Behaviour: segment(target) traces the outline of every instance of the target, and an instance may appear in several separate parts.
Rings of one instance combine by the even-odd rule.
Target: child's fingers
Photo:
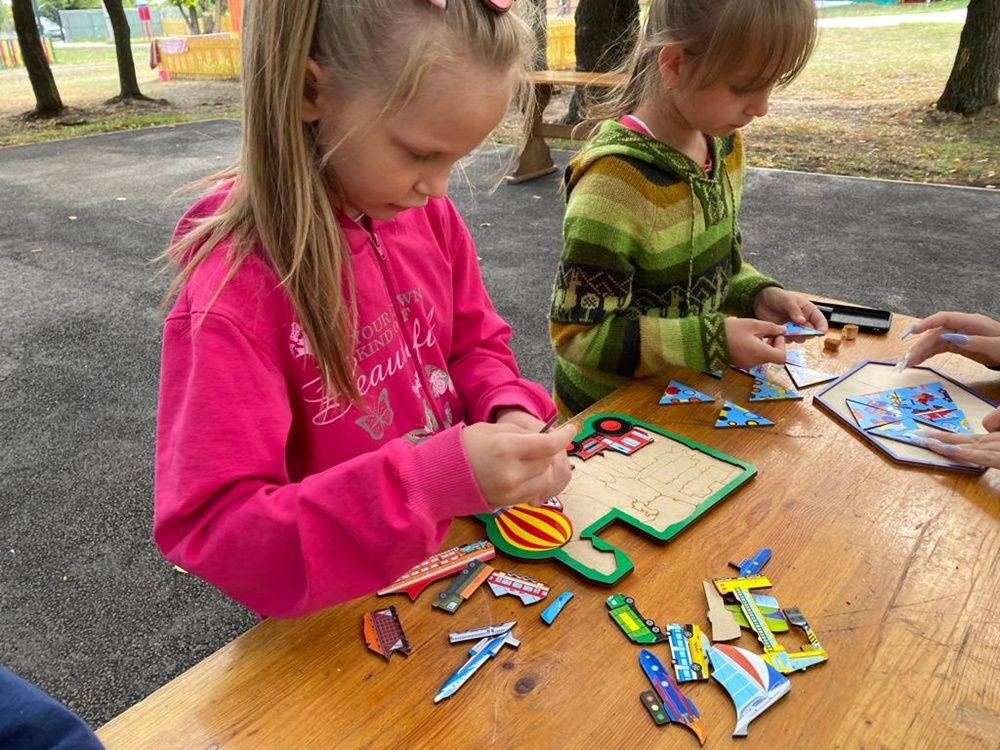
[[[812,302],[805,300],[802,306],[802,311],[805,316],[807,321],[810,326],[824,333],[828,332],[828,323],[826,319],[817,307]]]

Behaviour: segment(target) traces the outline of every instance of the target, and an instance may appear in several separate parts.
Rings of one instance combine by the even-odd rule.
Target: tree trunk
[[[545,70],[548,68],[547,59],[547,0],[532,0],[532,24],[535,34],[536,44],[533,68],[536,70]]]
[[[197,35],[201,33],[199,22],[199,18],[197,10],[194,6],[189,6],[187,9],[189,17],[188,24],[193,35]]]
[[[943,93],[935,106],[938,110],[971,115],[988,106],[997,105],[1000,86],[1000,0],[970,0],[967,11],[967,18],[961,34],[959,46],[951,73]]]
[[[587,72],[595,71],[606,72],[614,70],[623,63],[632,49],[638,32],[638,0],[580,0],[575,13],[576,70]],[[580,112],[590,93],[585,87],[578,87],[571,100],[565,122],[572,124],[581,121]]]
[[[222,32],[222,20],[224,0],[215,0],[214,14],[213,19],[213,25],[215,32]]]
[[[109,16],[114,35],[120,84],[120,94],[108,102],[148,99],[140,91],[136,76],[130,41],[130,30],[123,6],[122,0],[102,0]]]
[[[31,0],[13,0],[12,6],[14,23],[22,56],[36,100],[36,106],[32,113],[32,117],[54,117],[61,113],[64,107],[43,49],[38,27]]]

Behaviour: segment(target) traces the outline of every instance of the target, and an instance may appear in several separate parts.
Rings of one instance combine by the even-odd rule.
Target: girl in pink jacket
[[[438,549],[452,518],[522,501],[539,502],[563,489],[571,473],[564,449],[574,435],[572,424],[543,435],[539,430],[556,409],[542,387],[522,379],[508,345],[510,329],[495,311],[483,286],[471,237],[445,194],[450,168],[489,135],[524,82],[532,35],[524,23],[498,0],[408,0],[306,0],[298,3],[248,3],[243,40],[244,125],[240,161],[181,219],[168,255],[178,268],[174,305],[165,322],[157,436],[155,538],[166,557],[262,615],[295,617],[374,591]]]

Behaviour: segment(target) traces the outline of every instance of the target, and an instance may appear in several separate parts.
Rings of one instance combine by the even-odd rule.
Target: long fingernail
[[[901,333],[900,338],[902,340],[904,340],[913,334],[916,324],[914,323],[909,326]]]
[[[967,346],[970,342],[969,336],[959,333],[945,333],[940,336],[942,340],[961,346]]]
[[[909,355],[908,354],[898,361],[893,370],[893,374],[899,374],[903,372],[906,368],[908,364]]]
[[[938,440],[930,439],[926,441],[928,447],[932,447],[937,450],[942,450],[948,452],[958,451],[959,446],[952,444],[942,442]]]
[[[917,429],[910,433],[911,435],[922,438],[929,439],[936,439],[939,434],[938,430],[924,429]]]

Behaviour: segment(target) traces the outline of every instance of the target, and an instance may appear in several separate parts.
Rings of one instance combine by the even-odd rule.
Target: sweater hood
[[[708,141],[712,162],[712,169],[708,174],[690,158],[663,142],[628,128],[613,120],[603,122],[594,136],[568,164],[564,177],[567,198],[592,165],[603,157],[616,156],[650,165],[661,174],[655,180],[660,181],[665,177],[686,183],[703,208],[707,225],[713,225],[726,216],[726,190],[723,160],[733,150],[736,138],[742,137],[738,131],[724,138],[709,136]]]

